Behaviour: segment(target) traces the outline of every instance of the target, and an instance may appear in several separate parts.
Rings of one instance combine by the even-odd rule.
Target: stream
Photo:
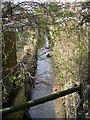
[[[48,40],[47,36],[43,35],[44,40],[40,41],[40,44],[38,50],[38,54],[37,69],[36,76],[37,74],[37,79],[35,83],[35,88],[33,89],[31,98],[32,100],[35,99],[42,98],[40,97],[46,96],[55,92],[53,91],[54,85],[55,77],[54,73],[52,63],[53,62],[51,57],[50,55],[50,51],[49,47]],[[55,101],[50,101],[46,103],[39,105],[38,105],[34,107],[30,108],[28,112],[32,119],[37,118],[59,118],[60,116],[60,108],[57,107],[60,107],[60,101],[58,98],[59,102],[58,101],[54,100]],[[57,102],[57,106],[56,103],[56,101]]]

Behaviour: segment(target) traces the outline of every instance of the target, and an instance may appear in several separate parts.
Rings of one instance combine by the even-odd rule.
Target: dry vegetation
[[[52,52],[53,61],[53,65],[56,79],[55,83],[60,89],[61,90],[67,89],[76,85],[79,85],[80,83],[84,84],[87,78],[88,57],[88,27],[82,22],[86,22],[88,21],[87,16],[87,9],[83,15],[83,19],[81,15],[82,20],[80,24],[79,23],[80,11],[82,11],[82,7],[81,4],[77,4],[77,6],[75,2],[72,6],[70,3],[63,4],[59,4],[55,2],[51,2],[50,4],[44,4],[39,6],[39,4],[34,4],[34,3],[30,1],[31,2],[26,5],[25,6],[23,2],[23,8],[22,5],[15,8],[17,12],[19,8],[19,12],[25,14],[21,14],[20,13],[18,17],[16,12],[15,17],[8,9],[8,3],[7,8],[7,10],[5,5],[4,15],[5,19],[7,18],[12,21],[12,19],[17,28],[20,21],[25,25],[31,25],[31,26],[33,30],[26,30],[23,32],[19,32],[17,31],[16,35],[17,39],[16,43],[17,51],[16,50],[17,56],[17,65],[15,73],[12,72],[5,78],[8,84],[8,81],[10,84],[5,86],[4,84],[3,89],[3,102],[7,102],[9,91],[17,90],[15,89],[25,85],[25,90],[27,98],[28,99],[29,98],[30,100],[30,89],[33,85],[32,79],[35,74],[36,64],[37,44],[38,37],[37,36],[37,32],[44,31],[41,29],[45,28],[43,29],[49,28],[45,31],[49,31],[46,33],[49,38]],[[72,118],[76,117],[76,109],[79,102],[79,94],[75,93],[65,97],[64,101],[66,110],[66,118]],[[27,10],[27,6],[30,7],[31,12]],[[3,18],[3,24],[6,24],[8,22],[4,23],[5,21]],[[21,16],[18,21],[16,18],[20,17]],[[52,20],[50,15],[52,15]],[[12,9],[14,9],[15,10],[13,6]],[[51,14],[48,13],[50,12]],[[34,30],[36,29],[37,31]]]
[[[56,26],[55,37],[55,42],[53,48],[53,53],[52,51],[54,61],[54,65],[56,80],[56,84],[60,84],[58,85],[63,86],[63,89],[67,89],[75,86],[75,84],[79,85],[81,81],[85,80],[85,76],[87,73],[87,68],[88,50],[88,30],[87,26],[79,27],[77,22],[76,24],[76,22],[72,20],[73,21],[68,22],[67,21],[65,25]],[[69,118],[74,118],[76,115],[76,110],[78,103],[79,97],[77,93],[74,93],[74,94],[66,96],[65,99],[66,113],[66,117]],[[64,30],[61,30],[62,26]]]

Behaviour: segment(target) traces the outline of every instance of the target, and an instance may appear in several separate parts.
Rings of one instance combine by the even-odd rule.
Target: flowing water
[[[53,92],[55,78],[52,65],[52,58],[49,56],[48,58],[48,54],[50,54],[50,52],[48,44],[48,40],[47,36],[43,35],[44,40],[42,41],[40,41],[40,45],[38,49],[38,54],[37,69],[37,79],[35,85],[35,87],[32,92],[32,99],[42,98],[41,97],[54,93]],[[58,106],[59,104],[59,108],[60,106],[60,99],[59,101],[53,100],[55,101],[50,101],[46,103],[39,105],[36,106],[29,109],[29,111],[28,111],[32,119],[35,118],[56,118],[60,117],[59,111],[60,113],[60,108],[58,109],[57,105],[56,107],[56,101]]]

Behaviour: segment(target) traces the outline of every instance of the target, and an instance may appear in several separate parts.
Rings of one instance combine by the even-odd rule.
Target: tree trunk
[[[6,75],[11,71],[9,70],[15,66],[17,62],[16,51],[16,39],[15,32],[7,31],[5,32],[3,32],[3,40],[4,38],[3,43],[4,41],[3,46],[3,65],[4,75]]]
[[[16,50],[16,39],[15,32],[11,31],[4,31],[3,34],[3,52],[2,56],[3,64],[2,63],[3,71],[3,78],[9,74],[11,70],[11,68],[14,68],[17,63]],[[4,81],[3,81],[5,86],[7,87],[9,93],[11,86],[12,85],[8,82],[9,81],[5,79]],[[14,71],[16,70],[14,69],[13,69]]]

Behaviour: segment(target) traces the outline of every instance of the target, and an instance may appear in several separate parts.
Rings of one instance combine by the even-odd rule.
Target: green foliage
[[[19,37],[17,31],[16,34],[16,40],[19,40]]]
[[[54,67],[56,80],[56,84],[61,86],[62,84],[65,89],[72,87],[76,84],[84,83],[83,81],[87,80],[88,61],[88,28],[86,25],[80,26],[79,27],[78,20],[79,10],[75,11],[74,10],[70,11],[67,6],[64,10],[62,9],[61,9],[57,11],[54,10],[54,13],[57,12],[59,13],[60,11],[62,16],[61,16],[58,14],[57,20],[62,18],[62,22],[59,24],[60,23],[54,24],[52,31],[53,31],[52,37],[53,39],[53,44],[52,49],[53,49],[52,53],[54,61]],[[66,101],[69,103],[70,101],[70,104],[67,105],[67,117],[75,117],[75,108],[77,104],[78,98],[77,94],[73,94],[75,95],[70,95],[66,97]]]
[[[36,8],[35,11],[30,14],[31,15],[30,18],[31,21],[29,21],[35,28],[29,31],[26,30],[25,32],[19,33],[16,34],[17,42],[17,61],[24,59],[23,66],[25,66],[25,64],[27,64],[28,55],[30,58],[29,62],[30,66],[29,70],[31,68],[35,68],[30,63],[31,61],[30,61],[35,51],[34,52],[37,38],[38,39],[36,35],[37,35],[37,30],[40,30],[44,32],[45,34],[50,33],[50,35],[48,35],[50,39],[49,40],[50,45],[52,48],[52,53],[54,61],[54,66],[56,79],[56,83],[60,84],[65,84],[65,87],[69,88],[70,87],[74,85],[76,83],[80,83],[86,74],[87,68],[87,62],[88,40],[87,42],[88,37],[87,35],[88,31],[87,26],[82,26],[84,27],[79,26],[78,22],[79,14],[80,14],[78,9],[76,12],[74,9],[70,9],[70,4],[68,5],[69,4],[62,5],[64,4],[58,5],[58,3],[54,1],[47,5],[46,6],[52,15],[53,20],[51,20],[51,16],[42,9],[40,8]],[[7,79],[8,82],[9,80],[9,83],[14,85],[14,87],[20,87],[21,78],[19,79],[17,79],[17,77],[13,75],[10,75]],[[4,96],[3,98],[4,100],[8,97],[7,90],[4,86],[3,93],[4,91]],[[24,71],[23,76],[22,74],[22,78],[26,72],[26,69],[22,67],[22,72]],[[87,12],[85,12],[83,13],[85,17],[87,16]],[[49,32],[46,31],[46,28],[50,28],[48,30]],[[33,64],[34,64],[34,61],[32,59]],[[72,111],[71,114],[74,114]],[[38,20],[38,24],[37,22]]]
[[[3,86],[2,93],[2,103],[3,103],[7,102],[8,98],[8,94],[7,90],[5,86]]]
[[[15,84],[14,85],[13,87],[17,88],[21,86],[19,78],[18,80],[17,77],[14,75],[10,75],[8,78],[8,82],[11,83]]]
[[[30,36],[31,34],[31,33],[26,31],[24,34],[25,39],[26,38]]]
[[[56,2],[51,2],[49,6],[49,10],[54,14],[54,16],[59,18],[66,17],[75,17],[75,11],[70,11],[69,9],[69,5],[68,7],[64,6],[62,5],[64,4],[58,5],[58,3]]]

